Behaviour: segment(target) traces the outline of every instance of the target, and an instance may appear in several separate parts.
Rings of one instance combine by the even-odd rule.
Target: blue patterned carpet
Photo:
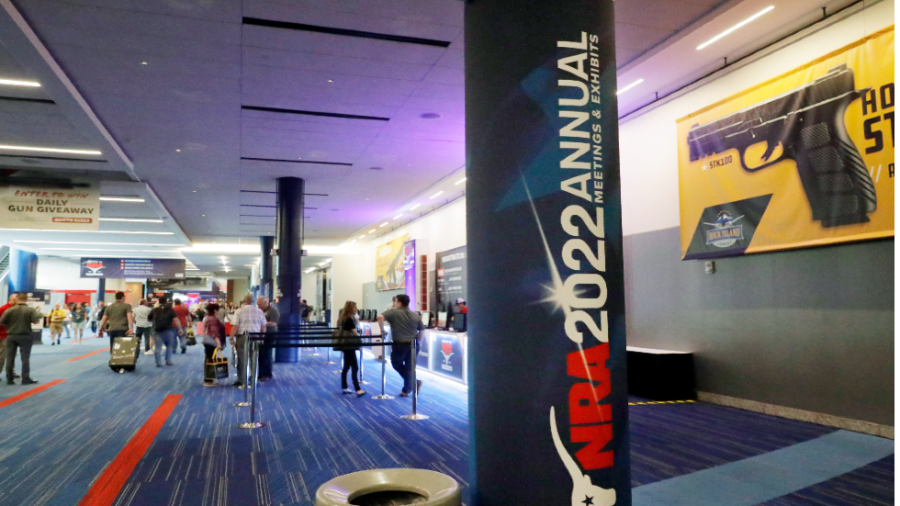
[[[116,374],[107,368],[105,352],[72,363],[65,360],[108,346],[106,339],[93,339],[80,346],[34,347],[32,376],[43,383],[62,378],[66,382],[0,410],[0,503],[4,506],[77,505],[92,484],[169,393],[184,396],[117,498],[116,506],[197,505],[310,505],[317,486],[337,475],[376,467],[414,467],[438,470],[467,485],[468,433],[466,391],[426,379],[418,409],[432,418],[424,422],[407,422],[398,417],[411,411],[409,399],[372,400],[380,385],[366,385],[367,397],[342,396],[336,366],[323,366],[324,358],[305,354],[299,365],[276,364],[275,379],[259,389],[259,419],[271,425],[252,432],[234,427],[249,418],[249,409],[231,406],[243,393],[231,387],[207,388],[201,387],[203,353],[199,345],[175,356],[173,367],[156,368],[152,357],[141,356],[136,373]],[[691,404],[634,406],[630,408],[633,478],[635,487],[697,472],[760,455],[832,433],[834,429],[699,403]],[[894,469],[891,457],[763,504],[770,506],[857,506],[893,504]],[[375,383],[380,376],[380,362],[366,360],[366,379]],[[1,385],[0,400],[27,391],[29,387]],[[388,394],[398,393],[400,380],[388,365]]]

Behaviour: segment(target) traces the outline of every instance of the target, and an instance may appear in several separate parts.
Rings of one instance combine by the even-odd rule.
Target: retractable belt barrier
[[[258,368],[259,350],[264,341],[269,341],[265,347],[272,348],[332,348],[336,345],[346,345],[346,341],[334,339],[333,335],[325,336],[323,332],[310,333],[304,332],[282,332],[279,328],[279,332],[269,333],[243,333],[246,338],[243,351],[245,359],[247,388],[244,389],[244,402],[233,404],[241,407],[250,405],[250,418],[249,422],[238,424],[238,428],[251,429],[264,427],[268,424],[256,420],[256,392],[258,385]],[[428,419],[428,416],[418,413],[417,408],[417,399],[418,387],[416,367],[417,357],[419,350],[417,340],[413,339],[410,343],[395,343],[391,341],[383,341],[375,342],[374,338],[364,336],[352,346],[366,347],[379,346],[411,346],[412,404],[412,413],[401,417],[402,419],[418,421]],[[389,400],[395,398],[385,393],[387,356],[382,354],[382,394],[372,398],[376,400]],[[249,404],[247,400],[247,390],[251,390]],[[332,332],[337,329],[326,329]],[[359,373],[362,375],[362,366]]]

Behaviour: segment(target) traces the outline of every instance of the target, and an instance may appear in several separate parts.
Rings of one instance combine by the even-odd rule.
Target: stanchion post
[[[244,334],[243,332],[244,342],[243,350],[241,352],[244,358],[243,362],[244,362],[245,369],[244,384],[238,387],[243,389],[243,401],[234,403],[234,406],[239,407],[246,407],[250,406],[250,402],[248,402],[248,383],[250,371],[249,356],[250,340],[249,335],[246,331]],[[240,376],[238,373],[238,381],[240,381]]]
[[[341,368],[337,370],[336,370],[332,372],[338,373],[342,373],[344,366],[344,351],[341,351]]]
[[[411,364],[412,386],[413,389],[412,394],[412,414],[403,416],[401,417],[402,419],[416,421],[430,418],[426,415],[419,414],[417,411],[417,394],[418,390],[416,369],[417,355],[418,353],[417,338],[413,338],[411,345]]]
[[[395,398],[392,396],[386,395],[385,391],[386,371],[386,358],[384,342],[382,342],[382,363],[381,386],[381,395],[375,396],[372,398],[375,400],[389,400]]]
[[[259,343],[255,340],[252,344],[253,377],[252,382],[252,390],[250,410],[250,422],[238,425],[239,428],[249,429],[253,429],[265,427],[267,424],[255,421],[256,407],[256,394],[258,383],[258,369],[259,347]],[[250,379],[248,375],[248,386],[250,386]]]
[[[359,383],[362,385],[366,385],[371,383],[366,381],[364,379],[363,351],[362,347],[360,347],[359,352],[359,358],[358,362],[359,366]]]
[[[335,363],[332,359],[333,350],[334,352],[333,347],[329,347],[328,350],[326,362],[325,361],[324,365],[334,365],[336,362]]]

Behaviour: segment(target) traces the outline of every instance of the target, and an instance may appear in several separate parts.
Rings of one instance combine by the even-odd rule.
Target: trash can
[[[458,482],[445,474],[429,470],[417,469],[395,468],[370,470],[353,473],[337,477],[323,484],[316,492],[315,506],[401,506],[406,505],[429,506],[461,506],[461,492]]]

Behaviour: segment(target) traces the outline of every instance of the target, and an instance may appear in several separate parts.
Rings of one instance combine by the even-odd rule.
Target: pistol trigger
[[[762,156],[761,155],[762,160],[768,162],[771,156],[779,144],[779,143],[775,142],[771,142],[767,141],[767,146],[766,150]]]

